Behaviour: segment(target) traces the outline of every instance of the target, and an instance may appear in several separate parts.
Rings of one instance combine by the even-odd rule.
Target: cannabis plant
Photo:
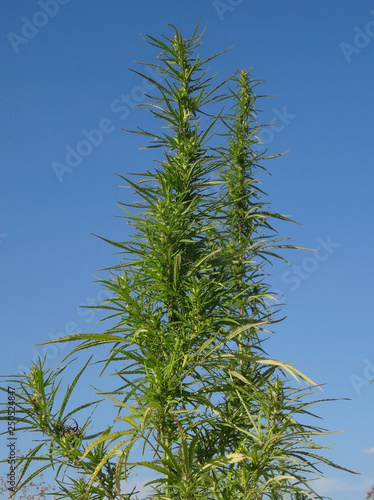
[[[31,372],[12,379],[18,386],[17,417],[18,427],[43,434],[36,447],[18,461],[20,470],[19,488],[27,478],[25,472],[33,464],[45,463],[30,476],[52,466],[56,473],[59,498],[132,499],[139,493],[127,486],[142,469],[148,470],[148,497],[167,500],[218,499],[292,499],[321,498],[313,489],[313,479],[321,476],[325,465],[337,467],[321,454],[320,437],[326,432],[311,424],[314,385],[305,375],[287,363],[268,358],[264,344],[278,317],[267,274],[268,264],[281,257],[282,249],[293,247],[273,229],[276,221],[290,221],[286,216],[270,211],[259,181],[266,172],[263,163],[270,158],[258,137],[261,129],[256,111],[259,84],[246,69],[221,82],[207,72],[216,55],[201,61],[198,49],[203,34],[196,29],[189,38],[170,25],[172,36],[160,40],[148,35],[146,40],[159,51],[155,63],[146,64],[159,74],[157,81],[146,72],[134,71],[151,83],[154,91],[141,106],[154,116],[155,130],[136,129],[155,152],[155,165],[138,174],[121,176],[137,195],[133,204],[120,203],[124,218],[133,230],[130,241],[109,242],[120,250],[123,258],[101,282],[112,297],[96,307],[107,313],[112,325],[100,334],[85,333],[64,337],[57,342],[78,342],[71,354],[86,350],[94,353],[98,346],[109,346],[101,371],[113,373],[113,390],[100,393],[100,400],[66,412],[66,404],[86,364],[68,387],[60,409],[53,409],[65,365],[55,370],[47,369],[42,361],[32,367]],[[77,413],[104,400],[111,401],[115,412],[102,429],[93,431],[90,417],[79,427]]]

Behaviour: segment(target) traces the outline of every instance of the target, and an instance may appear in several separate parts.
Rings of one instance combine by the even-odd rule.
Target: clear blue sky
[[[318,383],[325,383],[323,397],[350,398],[347,402],[328,403],[320,407],[324,427],[345,432],[332,437],[333,448],[328,457],[362,474],[355,477],[332,470],[330,483],[320,484],[321,492],[329,492],[333,499],[349,500],[362,498],[374,480],[374,455],[363,451],[374,449],[373,420],[374,386],[367,386],[374,373],[373,324],[373,224],[374,8],[371,1],[255,1],[246,0],[133,2],[61,0],[56,2],[23,0],[0,3],[1,33],[0,238],[0,326],[2,334],[1,372],[5,375],[29,365],[38,349],[31,346],[67,330],[101,331],[94,325],[96,318],[76,309],[103,296],[100,287],[94,280],[98,269],[119,262],[111,247],[90,234],[94,233],[116,240],[126,239],[129,227],[114,215],[122,215],[114,202],[131,200],[131,191],[121,189],[115,174],[151,168],[151,155],[138,149],[147,143],[118,129],[147,125],[149,116],[131,105],[139,101],[144,90],[142,79],[128,70],[136,60],[151,61],[157,53],[139,35],[170,33],[165,23],[170,22],[191,33],[200,13],[203,26],[207,22],[203,56],[236,46],[211,65],[222,79],[237,68],[252,68],[255,77],[265,80],[261,93],[275,96],[261,101],[263,122],[276,122],[263,137],[273,154],[291,149],[287,155],[266,165],[274,175],[264,179],[264,188],[269,194],[273,209],[291,215],[303,225],[281,226],[282,233],[296,244],[320,249],[317,253],[299,252],[288,255],[294,267],[274,266],[272,284],[285,295],[287,319],[275,328],[277,335],[268,343],[271,356],[294,363]],[[58,176],[52,166],[69,167]],[[49,351],[51,365],[56,362],[54,349]],[[78,157],[70,152],[78,148],[84,156]],[[86,145],[87,134],[96,145]],[[96,128],[102,129],[101,134],[89,135]]]

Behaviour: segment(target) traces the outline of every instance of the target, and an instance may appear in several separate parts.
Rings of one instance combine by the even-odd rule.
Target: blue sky
[[[128,229],[115,202],[132,200],[130,190],[119,189],[120,179],[114,175],[153,167],[151,153],[138,150],[147,142],[120,130],[149,124],[148,114],[132,106],[140,101],[145,88],[141,78],[127,69],[136,67],[132,61],[152,61],[157,54],[139,35],[170,33],[166,21],[190,33],[201,14],[202,25],[208,24],[201,55],[205,56],[235,46],[211,65],[222,79],[238,68],[253,68],[253,74],[264,82],[261,91],[274,97],[259,101],[263,122],[272,123],[263,139],[272,154],[290,150],[286,155],[265,165],[273,175],[262,180],[273,209],[292,216],[303,225],[280,225],[281,234],[292,238],[294,244],[319,250],[294,252],[287,255],[293,267],[277,264],[272,270],[274,288],[284,295],[286,320],[278,326],[267,348],[273,357],[292,362],[318,383],[325,383],[323,397],[351,399],[322,405],[319,412],[327,429],[345,431],[332,437],[333,448],[327,457],[361,473],[358,477],[330,470],[331,482],[319,484],[322,491],[339,500],[361,499],[374,481],[374,441],[372,421],[374,387],[367,384],[374,374],[372,303],[373,261],[373,161],[374,7],[370,1],[251,1],[247,0],[132,2],[19,0],[0,4],[0,52],[2,64],[0,119],[0,326],[2,334],[1,374],[15,373],[43,349],[32,345],[71,331],[100,331],[96,316],[76,308],[106,297],[95,278],[102,276],[97,270],[120,261],[111,248],[91,232],[114,240],[126,239]],[[55,349],[49,348],[49,363],[57,361]]]

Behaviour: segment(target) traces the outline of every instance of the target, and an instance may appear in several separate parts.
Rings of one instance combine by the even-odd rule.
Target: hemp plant
[[[114,389],[100,393],[101,399],[112,401],[116,417],[94,436],[89,436],[90,419],[70,433],[66,427],[86,405],[68,413],[51,411],[61,370],[48,372],[42,363],[33,367],[30,374],[21,376],[17,416],[26,429],[43,433],[43,442],[19,462],[24,469],[42,459],[47,463],[40,470],[56,467],[59,498],[134,499],[139,492],[126,486],[142,468],[149,472],[148,497],[167,500],[291,499],[322,498],[313,490],[313,480],[323,475],[324,466],[338,467],[321,453],[320,437],[328,433],[311,423],[315,384],[292,365],[269,358],[264,347],[268,333],[279,320],[264,266],[280,256],[281,249],[294,248],[274,230],[274,221],[290,221],[288,217],[270,210],[261,187],[260,175],[267,172],[261,164],[270,158],[258,137],[257,92],[258,83],[246,69],[217,84],[216,77],[208,75],[208,65],[218,54],[201,61],[198,50],[203,34],[196,29],[189,38],[169,24],[173,34],[160,40],[148,35],[146,40],[159,51],[156,62],[148,64],[162,76],[158,81],[142,71],[134,71],[154,85],[154,95],[146,95],[142,107],[149,111],[159,125],[156,131],[135,130],[151,143],[146,147],[154,149],[156,166],[132,177],[121,176],[134,191],[139,201],[120,205],[133,232],[129,241],[114,242],[103,238],[119,249],[124,258],[101,283],[113,295],[97,307],[107,313],[113,324],[103,334],[83,333],[60,338],[57,342],[79,342],[70,354],[110,346],[101,372],[112,371]],[[69,397],[78,379],[66,389]],[[76,473],[69,483],[67,469]]]

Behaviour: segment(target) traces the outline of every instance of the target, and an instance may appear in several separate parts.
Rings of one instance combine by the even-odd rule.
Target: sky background
[[[139,150],[148,141],[120,130],[150,125],[150,115],[132,106],[140,101],[145,90],[143,79],[128,70],[138,61],[152,61],[158,52],[143,41],[141,34],[170,35],[167,21],[190,34],[201,14],[201,25],[207,25],[202,57],[234,47],[210,65],[221,80],[239,68],[253,68],[253,75],[264,81],[260,93],[274,96],[260,101],[260,121],[273,124],[262,137],[272,155],[289,150],[287,154],[265,165],[273,175],[262,180],[273,209],[291,216],[303,225],[281,225],[279,230],[295,244],[319,250],[315,252],[301,251],[287,255],[293,267],[275,264],[270,281],[288,305],[282,310],[288,319],[275,327],[276,334],[268,341],[268,351],[274,357],[294,364],[318,383],[326,383],[322,397],[350,399],[319,406],[325,429],[345,431],[331,437],[332,450],[325,453],[328,458],[360,473],[358,477],[330,469],[330,482],[321,481],[317,490],[338,500],[362,499],[374,480],[374,453],[373,414],[374,387],[367,384],[374,375],[373,324],[373,170],[374,6],[369,0],[353,1],[247,0],[199,1],[195,0],[148,2],[62,0],[58,3],[43,1],[0,2],[1,101],[0,106],[0,285],[1,374],[5,375],[25,370],[36,355],[47,354],[50,365],[57,363],[57,348],[32,347],[37,343],[74,331],[102,331],[104,325],[94,326],[98,316],[77,308],[105,298],[105,293],[95,279],[106,276],[97,270],[120,262],[110,246],[90,233],[116,240],[126,240],[128,229],[115,202],[133,200],[131,191],[118,188],[122,181],[114,174],[152,169],[152,154]],[[95,143],[88,149],[82,145],[88,134]],[[0,441],[2,459],[6,452],[5,441]],[[91,130],[100,128],[102,133],[90,135]]]

